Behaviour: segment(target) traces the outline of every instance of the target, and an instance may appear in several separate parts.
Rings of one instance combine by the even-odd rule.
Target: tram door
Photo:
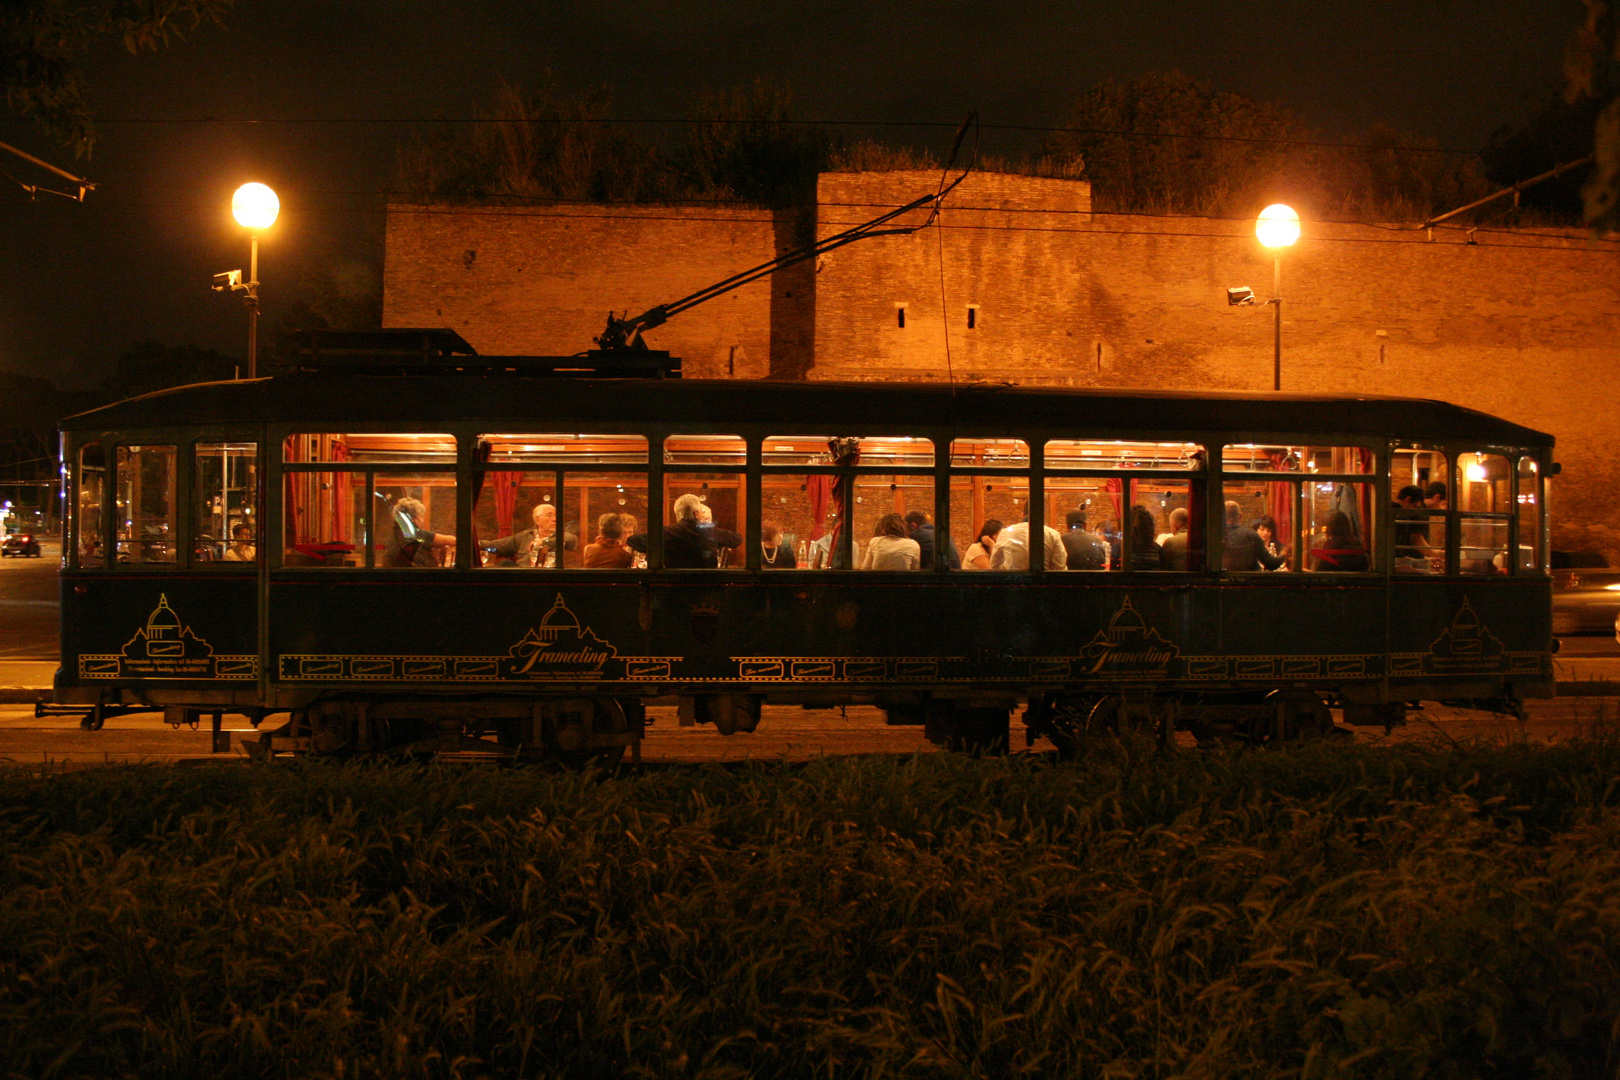
[[[57,685],[107,699],[122,686],[140,685],[158,701],[171,689],[176,700],[246,700],[256,693],[259,670],[258,627],[259,548],[262,496],[258,430],[153,430],[81,437],[71,450],[71,499],[64,565],[62,667]]]

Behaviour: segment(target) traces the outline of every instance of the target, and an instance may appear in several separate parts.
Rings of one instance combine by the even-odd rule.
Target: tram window
[[[91,442],[80,448],[78,464],[77,499],[74,527],[78,567],[83,568],[99,568],[105,565],[102,513],[104,502],[105,468],[105,454],[100,442]]]
[[[879,436],[858,437],[860,449],[859,465],[866,466],[931,467],[934,463],[934,448],[931,439]],[[814,436],[774,436],[764,439],[761,462],[765,465],[832,465],[831,443],[845,437]]]
[[[566,543],[560,566],[593,569],[628,569],[646,565],[644,554],[633,549],[629,543],[632,537],[641,537],[637,546],[644,546],[648,520],[648,493],[646,478],[638,473],[596,473],[572,471],[566,473],[562,508],[563,528],[566,537],[578,537],[576,542]]]
[[[1317,572],[1359,572],[1375,569],[1374,545],[1369,538],[1377,536],[1372,484],[1308,482],[1304,485],[1302,535],[1308,560],[1293,560],[1293,565]]]
[[[449,567],[455,564],[456,492],[453,474],[404,475],[374,475],[372,492],[373,532],[372,566],[390,568],[422,568]]]
[[[1393,500],[1393,571],[1402,574],[1444,574],[1448,518],[1441,503],[1431,510],[1425,502],[1426,494],[1431,485],[1439,484],[1449,489],[1449,457],[1439,450],[1423,447],[1403,447],[1395,450],[1391,457],[1391,493]]]
[[[1228,481],[1224,485],[1225,500],[1223,568],[1228,571],[1241,572],[1298,568],[1293,549],[1300,484],[1290,481]],[[1266,540],[1263,534],[1270,531],[1271,538]]]
[[[745,492],[742,473],[694,472],[690,473],[667,473],[665,479],[664,566],[673,569],[734,569],[744,565]]]
[[[194,561],[199,562],[255,562],[259,524],[257,508],[257,443],[241,443],[199,443],[195,445],[194,494]]]
[[[447,434],[419,433],[302,433],[287,436],[283,443],[283,461],[290,463],[356,463],[455,462],[457,450],[455,437]]]
[[[117,448],[117,538],[116,558],[120,562],[173,564],[177,561],[175,546],[177,530],[176,481],[177,448],[172,445],[124,445]]]
[[[1226,472],[1284,472],[1334,474],[1370,474],[1373,470],[1373,456],[1370,451],[1355,447],[1252,444],[1232,444],[1223,448],[1222,469]]]
[[[1068,567],[1077,570],[1106,570],[1119,564],[1114,556],[1119,533],[1121,480],[1096,477],[1077,478],[1048,475],[1045,488],[1045,524],[1064,535]],[[1084,532],[1085,536],[1067,536],[1071,531]],[[1111,534],[1114,540],[1112,545],[1104,537]]]
[[[474,506],[473,523],[479,554],[473,563],[488,568],[553,568],[559,565],[557,554],[561,547],[578,550],[578,520],[571,521],[560,546],[557,539],[558,474],[552,471],[524,470],[491,470],[484,473]]]
[[[854,544],[853,554],[855,567],[866,566],[868,550],[878,531],[878,525],[889,515],[898,515],[905,524],[909,535],[920,525],[933,526],[936,513],[934,498],[934,479],[928,476],[859,474],[856,478],[854,488],[855,500],[851,515]],[[930,551],[928,566],[917,565],[917,569],[932,569],[934,558],[938,556],[937,546],[941,541],[936,532],[932,539],[935,550]],[[926,521],[906,520],[908,515],[924,514]]]
[[[1029,446],[1024,440],[1016,439],[962,438],[953,440],[951,446],[951,463],[953,467],[968,468],[1028,469],[1030,464]]]
[[[1457,456],[1459,486],[1453,503],[1461,514],[1459,522],[1459,572],[1470,575],[1486,576],[1508,572],[1509,518],[1513,512],[1515,475],[1506,457],[1494,454],[1466,453]]]
[[[696,434],[683,434],[667,437],[665,444],[665,463],[669,465],[723,465],[741,469],[745,463],[746,444],[742,438],[732,435]]]
[[[287,541],[283,555],[284,564],[290,567],[353,567],[365,564],[367,474],[363,471],[347,472],[291,472],[285,477],[286,499],[284,519]]]
[[[999,521],[1003,527],[1027,520],[1029,508],[1029,480],[1025,475],[951,476],[950,497],[952,530],[951,540],[962,557],[977,538],[970,533],[990,520]]]
[[[1518,565],[1521,570],[1543,570],[1541,502],[1538,465],[1534,458],[1523,457],[1518,461],[1517,478],[1517,499],[1519,559]]]
[[[1192,571],[1203,570],[1206,532],[1201,500],[1193,500],[1193,481],[1131,479],[1127,510],[1112,528],[1106,542],[1110,568],[1114,569]],[[1119,500],[1116,481],[1109,481],[1116,489],[1108,493],[1110,511]],[[1065,544],[1071,551],[1079,546],[1070,541]]]
[[[767,474],[762,479],[762,530],[767,523],[777,530],[778,541],[794,553],[793,566],[803,569],[825,569],[830,566],[832,531],[837,519],[833,495],[835,476],[827,473],[814,474]]]
[[[1203,448],[1199,444],[1183,442],[1148,442],[1105,440],[1049,440],[1045,448],[1045,466],[1047,470],[1115,469],[1183,471],[1202,469]]]
[[[644,464],[648,461],[648,441],[645,436],[633,434],[486,434],[479,437],[481,445],[488,446],[488,462],[493,465],[505,463],[548,463],[597,465]]]

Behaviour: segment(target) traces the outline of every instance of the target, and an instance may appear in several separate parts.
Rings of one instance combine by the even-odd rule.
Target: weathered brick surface
[[[1251,285],[1260,301],[1272,296],[1272,262],[1245,221],[1093,215],[1084,183],[976,173],[950,196],[935,229],[859,242],[690,311],[649,335],[652,344],[683,356],[692,376],[1004,380],[1052,385],[1264,390],[1272,384],[1272,310],[1226,305],[1227,286]],[[1413,230],[1309,222],[1283,264],[1283,389],[1435,397],[1487,411],[1556,434],[1565,471],[1554,489],[1555,547],[1603,550],[1620,565],[1620,456],[1615,447],[1620,381],[1620,245],[1556,230],[1478,232]],[[803,231],[791,216],[738,208],[560,206],[468,211],[397,207],[390,209],[385,296],[386,325],[450,325],[487,353],[567,353],[588,347],[609,307],[636,310],[679,297],[795,246]],[[938,173],[824,174],[815,231],[828,235],[938,187]]]
[[[592,347],[610,311],[633,314],[680,298],[746,268],[766,262],[792,241],[792,222],[764,210],[724,207],[638,207],[561,204],[546,208],[390,206],[384,284],[384,326],[450,326],[484,355],[568,355]],[[780,374],[801,375],[809,365],[809,300],[794,325],[796,297],[782,295],[809,277],[804,271],[753,283],[712,301],[650,334],[649,344],[681,356],[691,377],[769,377],[774,346]]]

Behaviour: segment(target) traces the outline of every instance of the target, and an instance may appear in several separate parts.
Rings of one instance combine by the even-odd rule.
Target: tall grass
[[[1078,767],[950,757],[827,759],[800,766],[671,769],[608,782],[523,771],[326,767],[185,771],[126,768],[58,775],[14,771],[0,776],[0,1071],[15,1076],[808,1076],[1378,1077],[1615,1075],[1620,1002],[1619,744],[1599,742],[1550,748],[1318,748],[1285,753],[1158,759],[1129,752]]]

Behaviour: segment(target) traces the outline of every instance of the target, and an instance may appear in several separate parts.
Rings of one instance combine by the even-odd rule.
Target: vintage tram
[[[62,581],[62,652],[54,700],[88,708],[87,727],[124,708],[162,708],[176,721],[240,712],[263,724],[253,752],[455,752],[612,759],[642,739],[647,702],[679,702],[681,723],[711,723],[722,733],[753,730],[762,703],[873,704],[947,745],[1002,749],[1018,707],[1028,728],[1074,750],[1089,733],[1141,722],[1257,741],[1330,731],[1332,707],[1350,724],[1395,724],[1409,702],[1427,699],[1515,700],[1552,693],[1547,481],[1554,471],[1551,436],[1438,401],[1369,397],[555,377],[513,364],[501,371],[314,371],[169,389],[71,417],[62,424],[68,527]],[[920,510],[931,521],[934,559],[919,570],[864,569],[875,533]],[[717,535],[736,534],[710,566],[672,565],[670,507],[694,495]],[[993,520],[1030,555],[992,570],[961,569],[961,556]],[[1100,570],[1069,570],[1061,540],[1072,524],[1104,551]],[[1269,525],[1264,559],[1253,558],[1254,522]],[[1413,487],[1443,495],[1394,502]]]

